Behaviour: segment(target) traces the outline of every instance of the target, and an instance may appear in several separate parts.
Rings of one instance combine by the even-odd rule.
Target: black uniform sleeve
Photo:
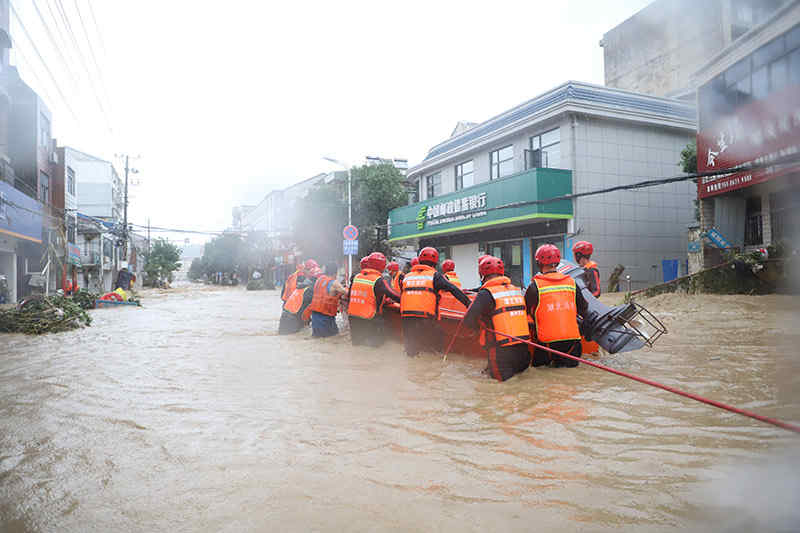
[[[535,310],[538,305],[539,297],[538,289],[535,283],[531,283],[528,287],[525,293],[524,298],[525,300],[526,312],[533,318]]]
[[[587,287],[594,297],[599,297],[601,293],[600,286],[599,271],[595,268],[589,268],[584,270],[584,279],[586,283]]]
[[[588,304],[582,293],[580,290],[576,290],[575,295],[575,299],[577,314],[581,316],[581,317],[585,317],[588,310]]]
[[[374,291],[376,302],[381,302],[383,297],[388,298],[398,303],[400,302],[400,295],[396,293],[388,287],[384,279],[379,277],[374,284]]]
[[[433,280],[434,286],[434,290],[438,291],[442,291],[442,290],[450,292],[454,297],[466,307],[469,307],[471,302],[467,296],[457,287],[449,281],[440,273],[436,272]]]
[[[314,294],[313,288],[309,287],[304,291],[301,307],[298,314],[302,314],[310,304],[313,298],[313,292]]]
[[[475,299],[469,307],[463,321],[464,326],[470,329],[477,330],[480,326],[480,319],[484,316],[489,316],[495,307],[495,301],[491,294],[488,290],[483,289],[478,291]]]

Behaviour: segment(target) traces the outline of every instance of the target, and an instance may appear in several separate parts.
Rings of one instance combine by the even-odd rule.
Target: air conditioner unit
[[[58,162],[58,156],[57,152],[53,151],[51,151],[49,155],[49,162],[53,164],[57,164]]]

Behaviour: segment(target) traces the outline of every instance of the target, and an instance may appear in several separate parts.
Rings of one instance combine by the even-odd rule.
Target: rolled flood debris
[[[612,307],[606,305],[593,296],[587,287],[583,278],[584,269],[573,263],[562,260],[558,267],[558,271],[568,275],[575,280],[576,286],[588,304],[588,310],[585,317],[579,317],[580,330],[587,341],[594,341],[611,354],[636,350],[646,346],[652,347],[659,337],[667,332],[666,327],[651,313],[639,304],[632,302]]]

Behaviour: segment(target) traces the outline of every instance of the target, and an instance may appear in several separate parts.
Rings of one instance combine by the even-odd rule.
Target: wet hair
[[[324,270],[326,275],[331,276],[335,276],[337,273],[338,269],[338,265],[334,262],[330,262],[325,264]]]

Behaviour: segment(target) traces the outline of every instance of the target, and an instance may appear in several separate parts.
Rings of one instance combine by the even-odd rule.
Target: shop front
[[[30,293],[29,279],[32,274],[41,270],[40,264],[42,252],[42,210],[40,204],[6,182],[0,181],[0,299],[5,303],[13,303]]]
[[[394,245],[415,247],[433,246],[440,250],[441,259],[452,258],[464,286],[474,287],[479,284],[476,259],[485,253],[501,257],[506,265],[507,272],[515,283],[526,286],[535,270],[532,261],[534,247],[545,242],[552,242],[562,248],[568,220],[573,216],[571,200],[547,201],[572,193],[572,172],[568,170],[545,168],[536,168],[510,176],[485,182],[428,200],[391,210],[389,217],[389,242]]]

